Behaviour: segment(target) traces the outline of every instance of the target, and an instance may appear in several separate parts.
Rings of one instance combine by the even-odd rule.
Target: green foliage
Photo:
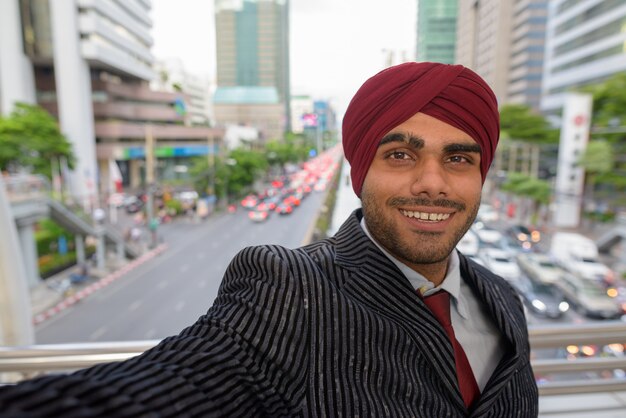
[[[502,190],[509,192],[516,195],[529,198],[536,202],[544,204],[549,203],[551,191],[550,185],[547,181],[539,179],[520,173],[509,173],[508,178],[502,186]]]
[[[626,73],[622,72],[616,74],[601,84],[595,85],[584,90],[593,95],[593,126],[597,128],[608,127],[621,127],[626,126]],[[620,136],[625,138],[626,135],[622,132]]]
[[[21,167],[26,167],[31,169],[33,173],[43,175],[51,179],[51,163],[61,157],[66,157],[69,167],[73,169],[74,157],[70,142],[61,134],[56,120],[40,107],[23,103],[17,103],[12,113],[7,118],[0,118],[0,170],[6,170]]]
[[[594,140],[589,142],[584,153],[578,162],[583,167],[587,173],[596,174],[601,174],[610,172],[614,166],[614,156],[611,144],[604,140]]]
[[[533,112],[531,108],[525,105],[510,104],[502,106],[500,110],[501,130],[503,137],[518,140],[536,143],[554,143],[558,142],[558,131],[552,128],[547,120],[542,116]]]
[[[35,234],[36,246],[39,257],[58,252],[57,251],[57,246],[58,240],[61,236],[65,236],[68,242],[68,248],[73,247],[73,235],[62,227],[50,219],[44,219],[38,222]]]
[[[182,203],[178,200],[174,199],[172,199],[165,202],[165,206],[168,210],[168,213],[172,213],[172,212],[176,215],[182,214],[183,212],[183,207]]]
[[[296,136],[292,136],[290,140],[286,138],[284,141],[269,141],[266,145],[266,155],[270,165],[278,164],[282,166],[287,163],[295,163],[303,161],[307,158],[308,154],[310,148],[301,141]]]

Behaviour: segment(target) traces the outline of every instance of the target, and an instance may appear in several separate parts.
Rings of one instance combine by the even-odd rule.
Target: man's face
[[[480,168],[480,147],[469,135],[454,127],[425,114],[417,113],[408,120],[391,130],[381,141],[364,181],[361,197],[365,221],[369,231],[378,243],[397,258],[432,281],[442,281],[446,271],[448,256],[471,225],[477,213],[480,202],[482,184]]]

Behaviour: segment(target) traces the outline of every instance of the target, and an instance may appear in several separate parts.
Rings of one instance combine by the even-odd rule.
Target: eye
[[[451,155],[453,156],[448,157],[448,161],[455,164],[462,164],[464,163],[469,164],[473,164],[473,159],[467,156],[463,155]]]
[[[386,158],[394,160],[407,160],[411,159],[411,157],[407,152],[398,150],[394,150],[387,153]]]

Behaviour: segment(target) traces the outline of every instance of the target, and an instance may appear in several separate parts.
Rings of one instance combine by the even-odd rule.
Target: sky
[[[316,99],[328,99],[342,115],[351,97],[366,79],[386,67],[386,51],[394,51],[395,64],[403,53],[409,60],[414,58],[416,30],[416,0],[291,0],[290,57],[292,94],[304,94]],[[188,72],[215,79],[215,38],[213,0],[152,0],[152,14],[154,43],[152,51],[157,59],[179,58]]]

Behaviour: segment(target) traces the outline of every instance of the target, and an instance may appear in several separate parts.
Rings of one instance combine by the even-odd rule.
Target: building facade
[[[527,105],[537,112],[540,110],[541,94],[545,47],[548,4],[548,0],[519,0],[514,3],[513,8],[509,75],[507,95],[505,99],[506,103],[521,104]]]
[[[289,0],[215,0],[215,13],[217,53],[217,89],[216,96],[232,96],[231,91],[221,94],[220,89],[245,88],[255,88],[274,89],[282,109],[282,114],[279,120],[281,131],[290,130],[290,111],[289,38]],[[230,123],[219,119],[219,115],[223,113],[219,103],[214,101],[217,123]],[[247,103],[240,103],[240,108],[245,107]],[[239,121],[244,124],[250,121]],[[241,114],[248,113],[242,110]]]
[[[549,2],[549,16],[547,30],[546,59],[543,77],[543,96],[541,102],[541,108],[543,112],[558,119],[567,93],[589,85],[600,83],[616,73],[626,71],[626,2],[622,0],[554,0]]]
[[[418,0],[417,15],[417,31],[416,54],[417,61],[429,61],[451,64],[455,63],[456,36],[456,27],[458,7],[458,0]]]
[[[494,91],[500,104],[506,101],[508,90],[510,59],[512,15],[513,0],[459,0],[457,26],[456,59],[458,64],[464,65],[475,71],[485,79]]]
[[[214,152],[223,130],[185,126],[185,114],[177,105],[191,100],[181,92],[158,92],[150,89],[149,82],[155,75],[153,68],[155,61],[150,51],[153,42],[151,34],[150,2],[145,0],[97,0],[93,1],[71,0],[58,1],[6,0],[0,6],[1,25],[7,24],[9,36],[0,35],[0,93],[3,113],[8,113],[16,101],[38,103],[59,119],[61,131],[72,143],[77,163],[67,183],[74,198],[92,207],[101,203],[97,199],[108,192],[110,159],[117,161],[126,185],[139,189],[145,181],[145,145],[148,134],[154,139],[156,157],[163,157],[156,168],[164,175],[170,166],[178,165],[177,159]]]

